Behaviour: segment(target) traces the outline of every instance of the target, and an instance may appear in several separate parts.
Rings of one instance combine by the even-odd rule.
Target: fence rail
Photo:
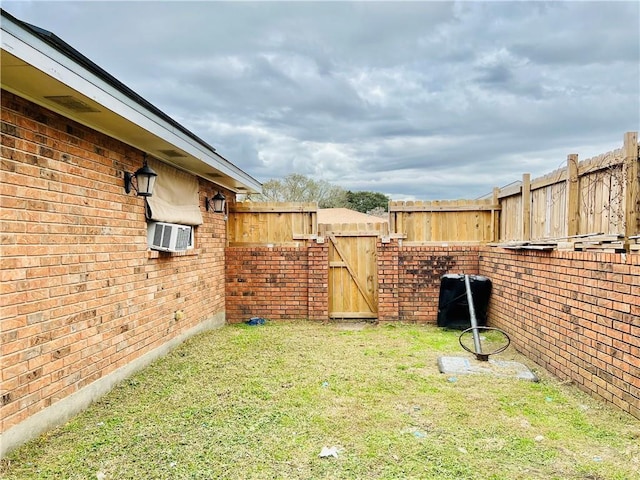
[[[348,236],[355,237],[359,236],[372,237],[370,236],[378,237],[389,236],[389,223],[377,222],[375,223],[343,223],[321,224],[318,225],[318,236],[325,237],[333,235],[342,236]]]

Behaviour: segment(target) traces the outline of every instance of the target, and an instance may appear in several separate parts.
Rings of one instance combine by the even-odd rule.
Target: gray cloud
[[[225,157],[262,181],[299,172],[352,189],[381,191],[395,199],[473,198],[520,178],[525,171],[539,176],[562,166],[568,153],[579,153],[582,159],[620,147],[623,132],[640,128],[640,37],[638,32],[639,4],[635,2],[51,2],[3,2],[3,7],[19,18],[52,31],[219,150]]]

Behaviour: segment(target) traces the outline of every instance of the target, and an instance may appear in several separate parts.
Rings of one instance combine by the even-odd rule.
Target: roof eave
[[[2,10],[2,88],[17,94],[92,128],[118,139],[161,160],[239,193],[256,193],[261,191],[261,184],[245,172],[216,152],[214,148],[127,87],[74,49],[53,35],[44,35],[42,30],[18,20]],[[50,98],[62,95],[72,95],[96,111],[84,112],[75,112],[57,104]]]

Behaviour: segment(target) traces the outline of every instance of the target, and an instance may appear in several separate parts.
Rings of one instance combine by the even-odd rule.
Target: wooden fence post
[[[624,138],[624,155],[623,166],[625,173],[625,183],[624,187],[625,195],[625,237],[636,236],[640,231],[640,174],[638,152],[638,132],[626,132]]]
[[[567,226],[567,236],[574,236],[579,234],[580,222],[580,210],[579,187],[578,164],[578,154],[570,154],[567,158],[567,174],[566,178],[567,204],[567,214],[566,218]]]
[[[499,226],[500,222],[500,217],[497,212],[495,208],[492,208],[491,213],[491,225],[490,227],[491,231],[490,235],[491,239],[490,242],[496,242],[499,240],[500,228]],[[494,187],[492,197],[492,205],[495,207],[499,205],[499,197],[498,197],[500,189],[498,187]]]
[[[531,239],[531,181],[529,173],[524,173],[522,179],[522,240],[527,241]]]
[[[396,221],[396,217],[397,213],[393,211],[391,207],[396,204],[394,202],[390,201],[388,204],[389,225],[390,229],[390,233],[393,234],[398,233],[397,228]]]

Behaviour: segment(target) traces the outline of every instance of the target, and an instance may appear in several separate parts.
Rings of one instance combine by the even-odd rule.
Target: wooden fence
[[[623,148],[580,162],[577,154],[568,155],[566,167],[531,181],[529,174],[524,174],[519,184],[498,191],[498,197],[501,207],[500,242],[571,238],[593,235],[607,235],[611,238],[631,238],[640,231],[638,200],[639,202],[638,151],[637,131],[625,134]]]
[[[639,150],[637,132],[625,133],[623,148],[580,162],[577,154],[568,155],[566,167],[532,180],[529,174],[524,174],[521,181],[502,189],[495,188],[491,199],[423,202],[389,202],[391,235],[403,238],[404,245],[474,243],[496,243],[509,246],[537,243],[530,248],[596,249],[609,251],[640,250],[640,199]]]
[[[240,202],[231,205],[228,220],[228,232],[229,246],[262,246],[266,245],[283,246],[302,246],[308,241],[326,237],[333,234],[347,232],[349,236],[374,236],[389,237],[389,226],[388,222],[362,223],[343,223],[319,224],[317,217],[318,207],[316,203],[274,202]]]
[[[317,231],[317,212],[318,208],[316,203],[272,202],[255,203],[251,202],[241,202],[230,205],[227,231],[229,246],[244,246],[272,244],[282,246],[299,246],[312,239],[316,239]]]
[[[390,201],[389,206],[389,223],[323,227],[318,232],[317,203],[238,203],[231,206],[228,227],[229,245],[299,245],[322,236],[326,229],[367,232],[378,229],[378,235],[384,239],[401,238],[404,245],[454,244],[486,244],[517,245],[548,242],[539,248],[557,248],[562,239],[569,249],[587,246],[611,247],[609,251],[640,250],[640,202],[639,151],[637,131],[624,134],[624,143],[622,148],[579,162],[577,154],[568,155],[566,167],[532,180],[529,174],[524,174],[521,181],[502,189],[494,188],[492,198],[476,200],[436,201]],[[576,239],[583,239],[579,245]]]
[[[487,200],[424,201],[389,202],[389,217],[391,234],[403,238],[403,245],[417,245],[435,243],[470,243],[481,244],[495,241],[497,236],[500,206],[495,198]]]

